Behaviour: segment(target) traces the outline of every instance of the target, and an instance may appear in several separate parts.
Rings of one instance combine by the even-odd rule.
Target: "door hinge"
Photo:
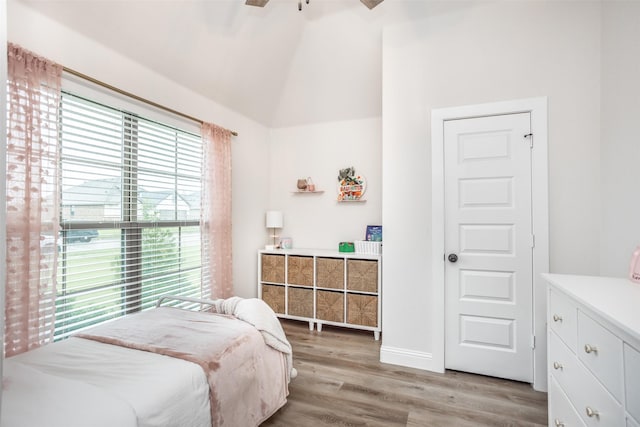
[[[529,140],[530,146],[530,148],[533,148],[533,134],[531,133],[529,133],[524,135],[524,138]]]
[[[535,235],[533,234],[531,234],[531,248],[535,248]]]
[[[531,338],[531,348],[534,349],[537,347],[535,345],[536,343],[535,335],[532,335]]]

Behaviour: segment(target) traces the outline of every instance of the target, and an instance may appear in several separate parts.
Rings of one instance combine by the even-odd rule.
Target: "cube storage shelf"
[[[375,340],[379,340],[381,329],[381,256],[372,254],[344,253],[326,250],[303,249],[289,250],[259,250],[258,255],[258,288],[259,298],[263,299],[280,318],[308,321],[310,330],[316,325],[318,331],[322,331],[322,325],[331,325],[373,331]]]

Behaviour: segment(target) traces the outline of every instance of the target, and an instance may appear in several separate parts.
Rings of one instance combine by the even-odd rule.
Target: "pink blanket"
[[[257,426],[285,404],[288,393],[288,375],[285,355],[266,345],[260,332],[248,323],[227,315],[189,311],[166,307],[139,313],[97,326],[76,336],[98,341],[175,357],[195,363],[202,367],[209,383],[212,426]]]

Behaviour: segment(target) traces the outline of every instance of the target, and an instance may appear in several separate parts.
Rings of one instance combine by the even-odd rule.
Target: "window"
[[[63,91],[60,110],[61,178],[61,228],[59,241],[54,245],[59,252],[55,337],[61,339],[83,328],[119,316],[153,307],[159,295],[168,293],[197,297],[201,296],[200,205],[202,146],[201,136],[68,93]]]

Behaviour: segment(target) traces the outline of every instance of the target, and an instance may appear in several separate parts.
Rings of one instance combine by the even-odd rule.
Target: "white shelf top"
[[[351,252],[340,252],[336,250],[303,248],[298,249],[266,249],[260,250],[260,253],[288,255],[315,256],[323,257],[344,258],[362,259],[381,260],[381,255]]]
[[[583,305],[597,313],[608,321],[636,339],[640,341],[640,284],[632,282],[625,278],[615,278],[595,276],[588,276],[553,274],[541,274],[545,279],[555,287],[571,296]]]

